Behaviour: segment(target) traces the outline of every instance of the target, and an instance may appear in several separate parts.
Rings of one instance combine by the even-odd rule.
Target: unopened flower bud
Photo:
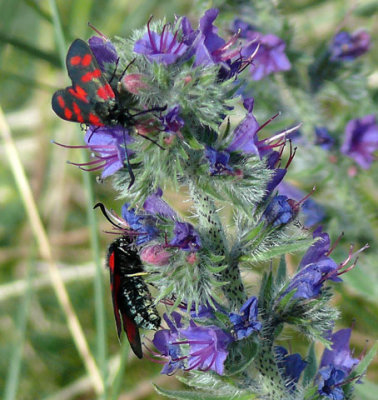
[[[148,246],[144,248],[141,252],[141,260],[149,264],[160,266],[162,266],[168,264],[171,256],[171,253],[166,250],[165,249],[163,245],[151,245],[153,246]]]
[[[148,84],[144,81],[144,76],[141,74],[128,74],[123,77],[123,78],[121,82],[121,86],[125,89],[131,93],[136,95],[139,94],[141,89],[146,89],[148,88]]]

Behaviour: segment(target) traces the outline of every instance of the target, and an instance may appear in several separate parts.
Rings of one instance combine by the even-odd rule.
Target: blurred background
[[[248,6],[249,2],[154,0],[0,0],[0,144],[0,397],[5,400],[20,399],[66,400],[73,399],[159,399],[150,382],[172,389],[180,385],[176,378],[160,375],[161,366],[145,359],[140,362],[130,353],[126,340],[120,345],[116,336],[108,282],[109,278],[104,263],[107,245],[113,239],[102,231],[109,229],[107,222],[91,209],[96,202],[103,201],[109,208],[120,209],[122,203],[115,199],[109,182],[98,184],[95,173],[85,173],[65,161],[84,162],[89,155],[79,150],[68,150],[52,144],[52,140],[69,145],[81,145],[83,134],[78,125],[62,121],[51,111],[51,98],[54,91],[70,84],[64,64],[67,47],[76,38],[87,39],[95,33],[87,25],[88,21],[109,37],[127,37],[133,29],[143,27],[150,16],[172,20],[175,15],[188,15],[196,27],[198,19],[208,7],[219,6],[224,12],[216,22],[225,36],[241,5]],[[345,173],[353,164],[331,163],[330,156],[318,148],[311,153],[316,160],[309,158],[309,146],[307,141],[301,154],[301,143],[288,181],[308,192],[315,183],[319,187],[314,197],[324,211],[323,225],[334,241],[343,230],[344,236],[334,254],[337,261],[344,260],[351,242],[360,247],[369,241],[371,248],[360,256],[358,266],[345,276],[344,283],[337,286],[336,303],[343,313],[337,327],[353,327],[352,344],[358,355],[378,337],[378,272],[376,255],[378,194],[376,163],[368,170],[358,170],[355,175]],[[298,74],[303,73],[320,48],[329,42],[343,24],[350,32],[362,27],[369,31],[373,40],[372,50],[363,58],[355,80],[343,86],[326,87],[318,100],[323,122],[328,121],[341,139],[346,121],[377,111],[378,93],[378,6],[376,1],[307,0],[275,1],[270,2],[276,7],[284,38],[289,44],[288,55]],[[269,99],[277,85],[284,91],[297,84],[295,80],[269,80],[252,84],[258,120],[262,122],[278,111],[283,111],[281,120],[270,131],[302,121],[298,112]],[[376,400],[378,391],[378,365],[376,361],[371,366],[364,384],[358,387],[357,398]],[[295,266],[298,258],[289,256],[289,264]],[[265,9],[261,7],[259,21],[263,21]],[[308,128],[304,127],[304,137],[309,138]]]

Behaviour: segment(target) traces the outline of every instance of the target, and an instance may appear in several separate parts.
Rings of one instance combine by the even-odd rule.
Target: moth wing
[[[115,95],[113,90],[103,75],[101,70],[88,44],[84,41],[80,39],[76,39],[71,45],[68,51],[66,59],[66,63],[68,74],[72,82],[72,86],[59,90],[53,95],[52,102],[52,107],[55,113],[60,117],[68,121],[90,124],[98,126],[104,126],[104,121],[98,113],[99,109],[109,109],[114,105]]]

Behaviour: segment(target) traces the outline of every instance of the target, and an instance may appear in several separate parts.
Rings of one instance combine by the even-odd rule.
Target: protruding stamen
[[[328,256],[332,253],[337,246],[339,242],[344,235],[344,232],[342,232],[338,237],[332,246],[329,250],[325,255]]]
[[[266,126],[271,122],[277,117],[282,114],[281,113],[280,111],[277,113],[264,123],[257,129],[256,133],[258,132]]]
[[[152,19],[153,19],[153,16],[151,15],[147,23],[147,28],[148,34],[150,41],[152,49],[153,47],[154,52],[158,52],[158,50],[154,41],[152,35],[150,28],[150,24]]]
[[[107,36],[105,35],[91,24],[92,23],[88,22],[88,26],[100,36],[105,40],[107,41],[109,40]]]

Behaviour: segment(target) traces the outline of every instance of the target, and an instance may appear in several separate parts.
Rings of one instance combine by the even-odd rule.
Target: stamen
[[[298,207],[302,205],[315,191],[316,190],[316,186],[313,186],[313,187],[310,193],[309,193],[304,197],[295,204],[298,206]]]
[[[160,38],[160,50],[159,48],[160,53],[164,53],[165,46],[166,42],[166,40],[164,40],[164,35],[167,25],[166,23],[163,27]]]
[[[289,134],[299,129],[303,124],[304,123],[300,123],[295,126],[279,133],[269,138],[268,138],[264,140],[268,143],[270,143],[274,141],[283,137],[284,138]]]
[[[88,21],[88,26],[100,36],[105,40],[108,41],[109,39],[100,31],[96,28],[89,22]]]
[[[277,117],[282,114],[281,113],[280,111],[277,113],[268,120],[257,129],[256,133],[258,132],[271,122]]]
[[[344,232],[342,232],[338,237],[332,246],[329,250],[325,255],[328,256],[332,253],[337,246],[339,242],[344,235]]]
[[[150,42],[151,46],[152,47],[154,52],[157,52],[158,50],[154,41],[152,35],[150,28],[150,23],[153,18],[152,14],[147,23],[147,29]]]

